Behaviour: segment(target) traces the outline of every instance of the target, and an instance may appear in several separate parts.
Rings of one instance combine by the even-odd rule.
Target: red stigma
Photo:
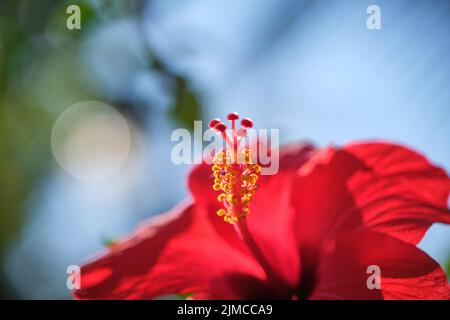
[[[221,120],[218,118],[214,118],[216,119],[212,119],[209,124],[209,128],[213,129],[217,124],[221,123]]]
[[[242,127],[247,128],[252,128],[253,126],[253,120],[249,119],[251,118],[246,118],[241,121],[241,123]]]
[[[253,127],[253,122],[250,118],[246,118],[241,121],[241,128],[239,129],[236,128],[236,122],[239,118],[239,114],[236,112],[232,112],[227,115],[227,120],[231,121],[231,129],[229,134],[227,134],[227,125],[218,118],[215,118],[210,121],[209,126],[214,131],[219,134],[220,133],[223,139],[226,143],[229,148],[233,151],[233,161],[236,162],[240,142],[246,135],[248,129]]]
[[[224,133],[226,130],[226,125],[224,123],[221,122],[217,123],[214,127],[214,129],[218,131],[219,132],[220,132]]]
[[[232,121],[239,119],[239,114],[237,112],[233,112],[227,115],[227,120]]]

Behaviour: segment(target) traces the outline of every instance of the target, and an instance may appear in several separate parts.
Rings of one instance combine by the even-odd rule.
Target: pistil
[[[273,288],[278,288],[282,281],[278,274],[272,269],[252,235],[247,225],[246,218],[250,211],[250,204],[258,187],[258,182],[261,171],[261,167],[254,162],[251,150],[245,147],[240,150],[239,145],[241,139],[247,135],[247,130],[253,126],[253,121],[248,118],[242,120],[240,129],[236,131],[236,122],[239,118],[238,114],[234,112],[228,115],[227,118],[231,123],[231,140],[226,133],[227,127],[219,118],[211,120],[210,124],[210,128],[220,134],[226,143],[227,149],[220,151],[214,156],[212,169],[214,178],[213,190],[222,192],[218,195],[217,200],[223,205],[217,212],[217,216],[222,217],[224,221],[232,224],[239,237],[245,244],[266,273],[267,279],[271,284]]]

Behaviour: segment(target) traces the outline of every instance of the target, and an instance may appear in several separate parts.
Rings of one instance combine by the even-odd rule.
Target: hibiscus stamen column
[[[227,118],[231,123],[231,140],[227,134],[227,126],[218,118],[211,120],[209,127],[220,134],[226,143],[227,148],[217,153],[214,158],[212,169],[214,177],[214,181],[213,190],[222,192],[216,197],[223,207],[217,211],[217,215],[225,221],[233,226],[241,240],[243,240],[256,259],[264,270],[269,281],[279,282],[279,278],[269,265],[258,245],[251,234],[247,225],[246,218],[249,212],[249,206],[258,187],[257,182],[261,172],[261,167],[257,164],[253,162],[251,150],[245,147],[239,150],[239,144],[242,138],[246,136],[247,130],[253,126],[253,121],[248,118],[242,120],[240,129],[236,131],[236,122],[239,118],[238,113],[234,112],[228,115]]]

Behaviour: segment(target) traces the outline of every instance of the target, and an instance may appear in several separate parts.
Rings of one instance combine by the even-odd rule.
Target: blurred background
[[[235,111],[254,119],[258,128],[279,128],[281,142],[308,139],[320,146],[372,138],[393,140],[413,147],[450,172],[450,2],[439,0],[406,1],[324,0],[223,0],[150,0],[88,0],[70,1],[0,0],[0,298],[65,299],[71,297],[66,285],[66,266],[79,263],[115,239],[131,231],[140,220],[167,210],[188,195],[185,179],[190,167],[173,165],[170,159],[172,130],[179,127],[192,128],[194,120],[208,120]],[[419,245],[448,270],[450,255],[450,230],[448,226],[434,225]],[[66,9],[71,3],[81,7],[81,30],[68,30]],[[377,4],[381,10],[381,30],[369,30],[366,25],[368,5]]]

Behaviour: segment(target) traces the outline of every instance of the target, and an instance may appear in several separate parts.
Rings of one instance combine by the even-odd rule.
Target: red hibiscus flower
[[[119,242],[96,260],[81,267],[81,288],[73,294],[80,299],[148,299],[171,294],[187,294],[199,299],[450,299],[450,289],[445,274],[438,264],[416,246],[433,222],[450,223],[447,200],[450,189],[450,181],[444,171],[432,165],[422,156],[402,146],[379,142],[352,144],[340,148],[332,147],[317,149],[308,144],[296,144],[281,148],[279,173],[269,176],[260,175],[260,166],[253,163],[247,149],[238,150],[236,142],[253,123],[248,119],[242,121],[243,129],[235,130],[236,114],[230,114],[233,132],[231,140],[227,137],[224,124],[216,119],[210,124],[229,141],[232,149],[216,154],[213,166],[202,164],[191,172],[188,183],[193,199],[142,225],[135,233]],[[369,266],[379,266],[381,288],[368,288]],[[243,160],[239,165],[236,160],[238,155]]]

